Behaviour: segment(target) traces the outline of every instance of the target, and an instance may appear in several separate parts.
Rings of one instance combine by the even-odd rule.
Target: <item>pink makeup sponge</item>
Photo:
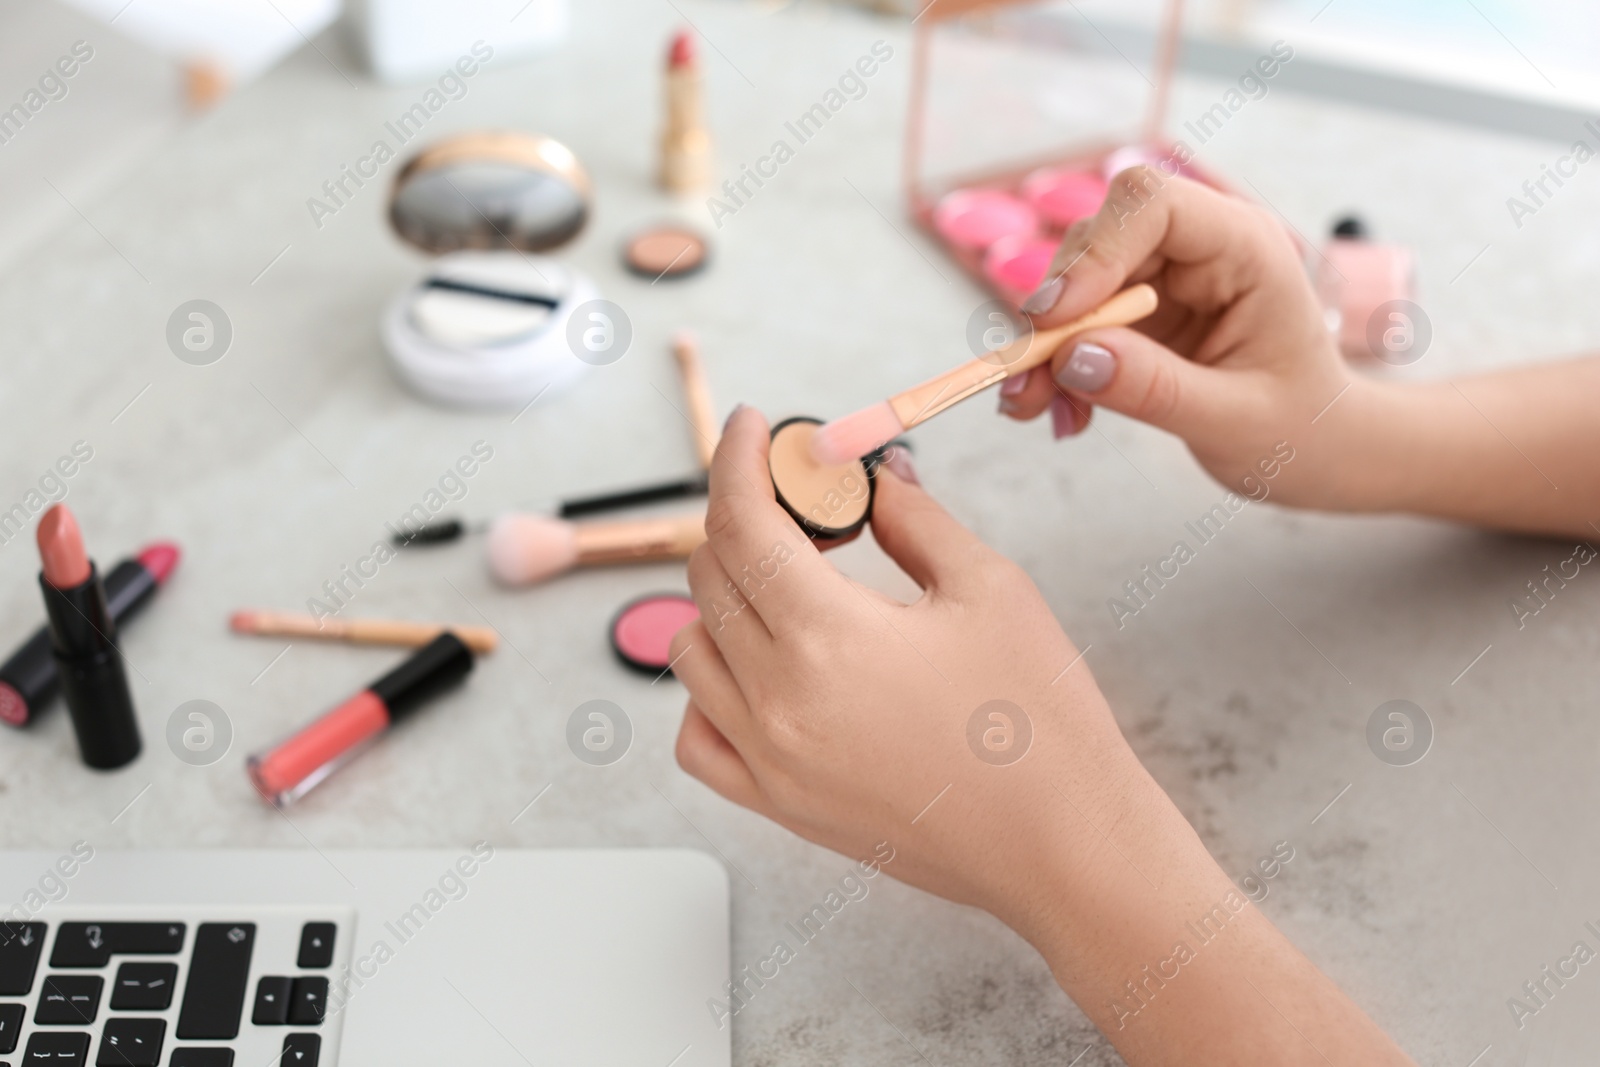
[[[531,584],[548,579],[572,567],[578,561],[578,545],[573,524],[564,521],[535,515],[509,514],[496,519],[491,525],[486,541],[490,570],[499,582],[511,585]]]
[[[994,189],[957,189],[942,197],[934,209],[933,220],[935,228],[944,239],[961,248],[982,251],[1002,237],[1013,234],[1032,234],[1038,229],[1038,217],[1034,208],[1008,193]]]
[[[1065,168],[1052,167],[1035,170],[1022,182],[1021,194],[1053,227],[1064,228],[1079,220],[1096,214],[1107,196],[1108,182],[1099,175]]]

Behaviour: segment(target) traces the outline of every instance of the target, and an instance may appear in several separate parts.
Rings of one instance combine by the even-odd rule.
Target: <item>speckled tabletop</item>
[[[179,539],[187,555],[169,590],[124,637],[148,752],[116,774],[85,772],[59,707],[33,729],[0,735],[0,842],[11,847],[263,846],[674,845],[714,851],[731,870],[735,961],[753,958],[843,875],[849,863],[724,802],[680,772],[671,758],[682,690],[619,670],[606,647],[606,620],[631,595],[684,586],[681,567],[662,565],[572,575],[528,592],[495,588],[475,544],[402,555],[359,591],[349,613],[492,623],[507,641],[462,691],[389,737],[284,818],[255,799],[242,772],[244,756],[384,671],[394,652],[231,636],[224,620],[238,606],[299,608],[480,439],[495,449],[457,508],[469,517],[690,470],[694,461],[666,339],[680,326],[697,329],[721,410],[742,399],[775,414],[846,412],[964,357],[964,323],[983,297],[905,223],[896,179],[909,56],[903,24],[821,7],[584,0],[565,48],[529,63],[493,62],[427,127],[428,136],[486,125],[538,129],[571,144],[594,175],[598,205],[587,232],[561,256],[589,273],[634,322],[629,356],[520,416],[441,411],[404,392],[387,369],[376,334],[379,309],[425,262],[389,235],[376,182],[317,229],[305,201],[420,92],[372,86],[337,33],[159,141],[110,180],[58,188],[74,211],[0,249],[0,507],[10,508],[76,440],[94,448],[68,493],[102,562],[159,536]],[[1247,509],[1135,618],[1119,630],[1106,601],[1222,495],[1172,438],[1113,416],[1064,444],[970,402],[916,435],[922,480],[963,519],[1031,572],[1094,670],[1133,745],[1227,870],[1241,874],[1282,840],[1296,853],[1260,906],[1423,1064],[1590,1064],[1600,1049],[1600,978],[1585,968],[1518,1030],[1505,1003],[1600,921],[1600,849],[1596,849],[1600,577],[1586,569],[1522,627],[1507,603],[1573,546],[1479,533],[1433,522]],[[1202,157],[1312,236],[1350,206],[1417,251],[1434,344],[1411,374],[1444,375],[1591,347],[1599,341],[1600,177],[1583,172],[1518,229],[1504,201],[1566,149],[1275,93],[1207,144]],[[735,1061],[744,1064],[1119,1063],[1028,947],[987,916],[883,880],[735,1020]],[[844,110],[715,235],[715,262],[696,281],[652,286],[621,271],[615,247],[635,225],[676,211],[651,188],[659,50],[680,9],[704,32],[712,123],[724,164],[753,158],[877,39],[896,48],[864,98]],[[565,747],[566,716],[596,696],[621,704],[635,724],[634,750],[612,767],[584,766]],[[217,301],[234,325],[228,355],[203,368],[175,360],[163,337],[169,313],[194,297]],[[191,698],[215,701],[233,723],[232,749],[208,768],[180,763],[163,741],[168,715]],[[1421,763],[1389,767],[1367,748],[1367,719],[1382,702],[1403,697],[1426,709],[1436,738]],[[36,560],[25,536],[0,545],[1,645],[37,624]],[[841,565],[898,590],[906,584],[868,542],[842,552]],[[1199,113],[1217,98],[1218,83],[1181,82],[1173,114]],[[64,174],[33,158],[18,184]],[[88,82],[59,109],[93,106]],[[33,73],[8,71],[4,99]]]

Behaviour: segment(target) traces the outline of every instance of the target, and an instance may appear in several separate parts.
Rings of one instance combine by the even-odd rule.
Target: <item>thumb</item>
[[[1049,370],[1057,388],[1091,400],[1096,405],[1113,410],[1178,435],[1188,441],[1205,437],[1231,422],[1239,407],[1237,381],[1230,381],[1230,373],[1190,361],[1145,335],[1129,328],[1104,328],[1081,333],[1053,355]]]
[[[888,556],[924,590],[951,590],[974,572],[980,555],[989,551],[975,535],[952,516],[918,484],[908,451],[895,445],[877,475],[871,525],[875,540]]]

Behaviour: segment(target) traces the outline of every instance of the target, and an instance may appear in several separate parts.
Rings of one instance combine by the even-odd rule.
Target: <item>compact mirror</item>
[[[588,219],[591,191],[589,178],[574,154],[565,145],[542,135],[511,132],[474,132],[453,137],[429,146],[408,162],[397,176],[390,203],[390,225],[403,240],[432,255],[467,249],[495,249],[540,253],[567,243],[581,231]]]

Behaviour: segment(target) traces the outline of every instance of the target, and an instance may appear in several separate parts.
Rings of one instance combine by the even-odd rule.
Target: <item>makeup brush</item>
[[[383,645],[418,648],[428,644],[444,632],[451,632],[476,654],[492,653],[498,644],[498,634],[491,627],[470,625],[451,625],[400,620],[321,618],[308,614],[257,610],[239,610],[230,615],[229,625],[234,632],[263,636],[298,637],[344,641],[356,644]]]
[[[678,333],[673,340],[673,353],[680,371],[688,410],[687,415],[694,434],[694,445],[702,469],[710,469],[720,432],[715,416],[713,402],[695,334],[685,330]]]
[[[1153,313],[1159,300],[1151,285],[1140,283],[1118,293],[1093,310],[1062,326],[1030,333],[880,403],[832,421],[816,429],[811,446],[813,457],[823,465],[843,464],[870,453],[899,435],[982,390],[1047,362],[1063,341],[1089,329],[1132,324]]]
[[[496,579],[508,585],[531,584],[545,580],[574,567],[687,558],[706,538],[703,512],[675,517],[604,523],[572,523],[539,515],[507,514],[493,521],[487,539],[489,566]]]

